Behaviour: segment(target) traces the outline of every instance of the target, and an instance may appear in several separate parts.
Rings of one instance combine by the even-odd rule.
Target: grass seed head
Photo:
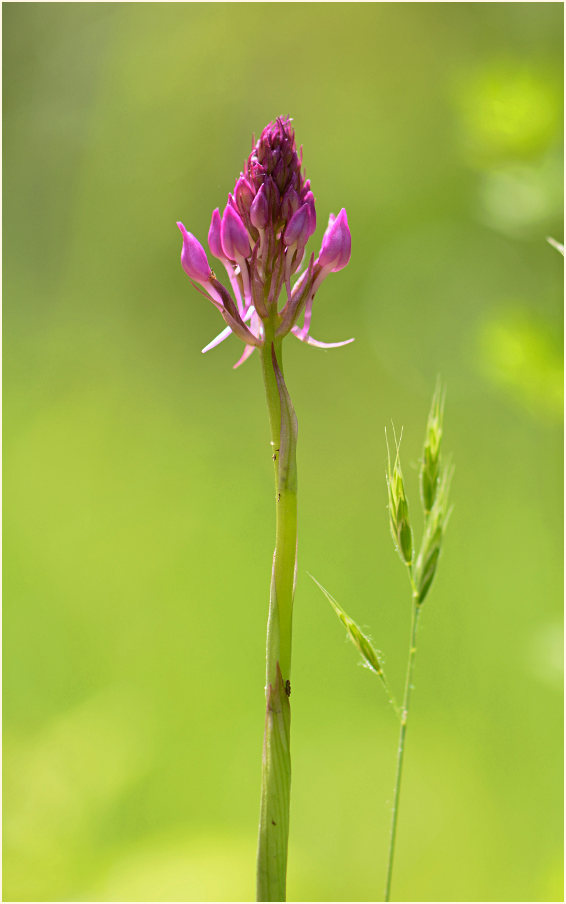
[[[380,654],[373,645],[371,640],[361,629],[358,625],[345,611],[332,595],[311,575],[309,575],[325,596],[343,625],[346,629],[348,637],[358,650],[362,657],[366,666],[381,678],[385,684],[385,679]]]
[[[386,475],[388,491],[389,509],[391,532],[395,546],[401,558],[407,566],[411,566],[413,559],[413,534],[410,522],[408,505],[399,455],[401,436],[398,442],[394,431],[395,451],[395,458],[392,466],[389,447],[386,432],[387,454],[387,470]]]
[[[440,556],[446,527],[451,511],[449,504],[449,494],[453,471],[452,465],[442,469],[435,499],[431,510],[428,516],[422,543],[415,567],[414,578],[418,596],[418,603],[422,604],[427,596],[435,577]]]
[[[438,381],[435,391],[427,422],[423,454],[420,471],[420,481],[421,499],[425,513],[428,517],[434,505],[439,483],[441,466],[441,445],[443,429],[444,392]]]

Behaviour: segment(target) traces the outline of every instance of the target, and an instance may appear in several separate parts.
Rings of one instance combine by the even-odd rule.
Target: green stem
[[[390,897],[395,847],[400,793],[407,724],[411,694],[416,647],[417,632],[420,610],[418,599],[413,594],[413,604],[410,646],[405,683],[404,697],[402,707],[395,782],[390,838],[387,874],[384,901],[389,903]]]
[[[271,431],[271,448],[275,474],[276,540],[272,573],[267,636],[266,677],[266,714],[262,769],[262,782],[257,864],[257,901],[286,901],[286,874],[289,819],[291,766],[290,759],[290,685],[292,613],[296,568],[297,534],[296,431],[295,415],[283,380],[281,350],[281,340],[274,338],[267,323],[265,345],[260,349]]]

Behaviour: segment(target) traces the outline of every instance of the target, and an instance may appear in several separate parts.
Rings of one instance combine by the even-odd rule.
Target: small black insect
[[[289,679],[287,679],[285,683],[285,692],[288,697],[290,697],[291,693],[291,684]]]

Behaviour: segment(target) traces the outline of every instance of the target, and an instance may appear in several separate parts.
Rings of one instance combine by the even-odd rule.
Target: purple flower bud
[[[224,256],[235,261],[239,257],[245,257],[249,255],[250,249],[250,244],[248,234],[244,225],[240,217],[228,202],[224,212],[221,223],[221,242]]]
[[[288,188],[283,197],[281,203],[281,210],[283,218],[287,223],[293,215],[298,209],[300,205],[300,198],[294,187]]]
[[[266,195],[269,204],[272,211],[279,209],[281,199],[279,191],[275,183],[269,175],[265,181]]]
[[[266,195],[265,184],[262,184],[251,205],[250,214],[250,219],[253,226],[259,229],[264,229],[267,225],[269,221],[269,204]]]
[[[322,269],[337,272],[345,267],[349,261],[351,253],[351,236],[344,207],[337,217],[330,216],[328,227],[324,235],[318,262]]]
[[[234,188],[234,196],[239,210],[242,215],[249,212],[254,197],[254,193],[250,185],[243,175],[242,173]]]
[[[211,251],[214,256],[222,260],[223,260],[225,256],[222,249],[221,238],[221,219],[219,211],[217,207],[213,212],[210,226],[208,234],[208,243]]]
[[[283,192],[287,183],[288,175],[283,157],[280,156],[272,172],[272,176],[280,192]]]
[[[268,142],[266,137],[266,133],[270,127],[266,127],[263,132],[261,138],[257,144],[257,148],[255,154],[258,163],[264,167],[267,172],[269,172],[273,165],[273,159],[274,155]]]
[[[310,227],[308,235],[312,235],[316,229],[316,218],[315,199],[313,193],[309,190],[305,196],[304,200],[309,206],[310,223]]]
[[[285,230],[283,238],[285,244],[289,246],[297,243],[304,245],[308,239],[310,224],[310,209],[308,203],[304,203],[292,216]]]
[[[302,182],[302,178],[300,172],[296,170],[291,170],[290,176],[287,185],[288,188],[293,188],[298,191],[304,190],[304,186]]]
[[[200,284],[208,283],[212,276],[212,272],[208,262],[206,253],[203,247],[193,235],[187,231],[181,222],[176,223],[183,236],[183,245],[181,255],[181,261],[183,268],[189,277]]]

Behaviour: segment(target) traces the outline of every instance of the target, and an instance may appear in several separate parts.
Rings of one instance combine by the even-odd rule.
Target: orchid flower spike
[[[267,324],[269,334],[281,337],[291,333],[304,342],[317,347],[330,348],[350,343],[353,339],[337,343],[322,343],[309,336],[314,297],[325,277],[344,268],[350,260],[351,238],[345,208],[335,217],[331,215],[318,258],[311,257],[300,273],[308,241],[316,228],[315,200],[310,184],[302,172],[302,156],[297,153],[294,131],[289,117],[279,117],[266,127],[253,147],[222,214],[218,208],[213,212],[208,237],[209,250],[225,267],[231,287],[231,293],[219,282],[209,264],[205,250],[195,237],[181,223],[177,224],[183,235],[181,262],[184,270],[199,290],[209,298],[222,314],[227,326],[202,352],[207,352],[235,332],[247,346],[236,366],[246,360],[256,347],[263,345]]]

